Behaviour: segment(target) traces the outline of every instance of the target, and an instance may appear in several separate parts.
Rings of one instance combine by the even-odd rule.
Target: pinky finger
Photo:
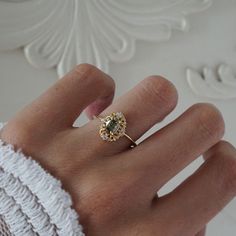
[[[154,213],[160,219],[164,219],[169,222],[171,222],[173,232],[180,232],[180,235],[186,236],[189,235],[194,235],[200,230],[217,214],[235,197],[236,193],[236,150],[231,144],[221,141],[207,152],[207,161],[201,166],[199,170],[190,177],[176,189],[169,194],[159,199],[159,202],[155,208]]]

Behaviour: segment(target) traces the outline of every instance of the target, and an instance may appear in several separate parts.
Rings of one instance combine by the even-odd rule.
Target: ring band
[[[133,148],[137,146],[136,142],[127,134],[125,133],[127,125],[126,119],[124,115],[120,112],[114,112],[109,115],[103,118],[104,117],[94,116],[94,117],[99,119],[101,122],[100,128],[99,131],[100,137],[105,141],[113,142],[124,136],[125,137],[131,141],[132,143],[130,147]]]

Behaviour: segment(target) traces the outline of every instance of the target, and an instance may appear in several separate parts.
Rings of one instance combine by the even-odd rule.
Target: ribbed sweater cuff
[[[79,223],[78,214],[71,208],[72,202],[70,195],[62,189],[61,182],[47,172],[35,161],[30,157],[26,157],[20,150],[15,151],[13,146],[5,143],[0,138],[0,213],[4,218],[12,234],[17,236],[40,235],[51,236],[49,235],[74,236],[83,236],[82,227]],[[4,127],[0,122],[0,130]]]

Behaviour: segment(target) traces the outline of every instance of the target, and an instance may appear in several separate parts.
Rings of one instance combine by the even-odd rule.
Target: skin
[[[115,87],[114,81],[107,75],[91,65],[83,64],[78,66],[10,120],[1,133],[1,138],[7,143],[13,144],[16,149],[20,148],[27,155],[31,156],[53,175],[61,180],[63,187],[71,194],[73,201],[73,206],[80,215],[80,221],[84,228],[86,235],[117,235],[137,236],[141,235],[180,236],[205,236],[205,225],[235,197],[236,191],[236,151],[233,146],[225,141],[221,141],[224,131],[224,121],[219,111],[211,104],[196,104],[191,107],[175,120],[143,141],[135,149],[130,149],[130,141],[124,137],[113,143],[109,143],[102,140],[98,133],[100,121],[96,119],[91,120],[83,126],[78,128],[73,127],[73,123],[84,109],[90,119],[94,115],[106,116],[114,111],[120,111],[124,113],[128,122],[127,133],[136,140],[157,123],[162,121],[175,107],[177,103],[177,92],[174,86],[167,80],[159,76],[151,76],[145,79],[132,89],[112,103]],[[194,160],[202,153],[205,158],[205,163],[191,176],[172,192],[162,197],[157,197],[157,191],[168,181]]]

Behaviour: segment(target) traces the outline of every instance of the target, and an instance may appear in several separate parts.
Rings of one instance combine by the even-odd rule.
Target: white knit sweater
[[[0,236],[39,236],[37,235],[48,236],[54,235],[63,236],[83,236],[82,227],[79,223],[77,213],[71,208],[72,204],[71,196],[62,189],[61,182],[54,178],[41,167],[37,162],[26,156],[20,151],[15,151],[13,146],[6,144],[0,139]],[[2,128],[4,124],[0,123],[0,131]]]

